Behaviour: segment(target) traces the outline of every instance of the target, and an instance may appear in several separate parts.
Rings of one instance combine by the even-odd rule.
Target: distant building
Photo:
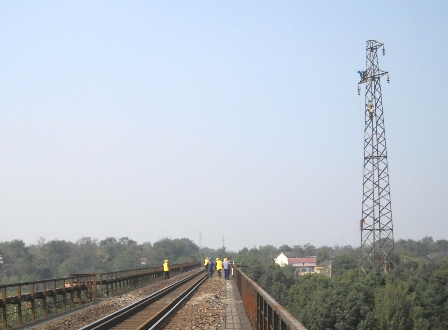
[[[274,260],[277,265],[283,266],[289,264],[288,261],[288,259],[292,258],[296,258],[298,257],[297,253],[293,252],[281,252]]]
[[[293,252],[282,252],[274,259],[275,263],[281,266],[287,265],[291,265],[296,268],[300,276],[301,275],[315,273],[317,265],[317,261],[316,257],[310,257],[302,258],[297,256],[297,253]]]
[[[326,275],[330,276],[331,274],[331,260],[327,260],[319,264],[315,269],[316,273],[324,275]]]
[[[311,273],[315,273],[315,269],[317,265],[317,261],[316,257],[309,257],[305,258],[291,258],[287,261],[292,264],[293,267],[297,268],[299,275],[309,274]]]

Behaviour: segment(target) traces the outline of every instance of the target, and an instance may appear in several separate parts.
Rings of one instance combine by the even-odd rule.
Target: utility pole
[[[224,249],[225,244],[225,240],[223,235],[222,237],[222,248]]]
[[[200,231],[199,236],[199,247],[201,250],[202,246],[202,234]]]
[[[332,263],[333,257],[331,254],[330,259],[330,279],[332,276]]]
[[[386,75],[389,84],[389,73],[379,69],[377,52],[381,47],[384,56],[385,54],[384,44],[374,40],[368,40],[366,48],[366,71],[358,71],[360,78],[358,85],[358,96],[361,91],[361,85],[365,84],[365,111],[364,151],[363,189],[362,210],[362,217],[360,223],[362,256],[361,261],[361,269],[365,274],[370,270],[384,272],[389,272],[394,264],[391,258],[391,253],[394,248],[394,242],[392,216],[385,131],[383,107],[380,78]]]

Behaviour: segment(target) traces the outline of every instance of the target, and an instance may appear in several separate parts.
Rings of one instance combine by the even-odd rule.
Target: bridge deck
[[[225,304],[226,302],[225,319],[224,324],[222,324],[217,328],[218,330],[233,329],[252,330],[252,328],[249,319],[246,314],[244,306],[236,285],[232,279],[226,282],[226,295]]]

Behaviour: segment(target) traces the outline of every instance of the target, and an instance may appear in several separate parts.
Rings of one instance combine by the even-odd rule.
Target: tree
[[[98,244],[98,240],[88,237],[83,237],[76,242],[76,245],[72,251],[70,258],[68,262],[69,267],[65,268],[78,273],[93,273],[97,272],[98,267],[99,263],[97,257]],[[68,261],[66,260],[64,263]]]
[[[374,312],[372,307],[374,303],[374,286],[370,280],[364,277],[359,277],[357,273],[348,271],[344,276],[330,278],[326,276],[312,275],[300,276],[297,280],[296,284],[290,289],[288,300],[288,308],[294,316],[298,319],[309,329],[374,329]]]
[[[70,258],[72,252],[75,247],[74,243],[63,241],[65,240],[53,240],[45,243],[45,240],[40,240],[38,245],[31,248],[34,254],[35,264],[35,274],[37,278],[49,278],[63,276],[68,275],[59,272],[60,265],[66,260]]]
[[[141,249],[138,245],[136,241],[132,240],[127,237],[123,237],[118,240],[116,249],[115,258],[113,259],[112,266],[114,270],[133,269],[140,267],[141,263],[140,258],[141,260]]]
[[[334,252],[332,248],[327,246],[325,246],[318,248],[316,251],[317,263],[319,264],[323,262],[331,259],[334,254]]]
[[[0,254],[3,260],[2,273],[3,274],[2,283],[8,283],[24,281],[30,280],[32,276],[34,270],[33,263],[33,256],[29,253],[29,249],[22,240],[15,239],[9,242],[0,243]]]
[[[267,245],[265,246],[259,246],[259,249],[261,253],[269,258],[273,259],[279,254],[278,249],[271,245]]]
[[[281,245],[278,249],[278,251],[283,252],[290,252],[294,250],[288,245]]]
[[[217,249],[215,253],[216,258],[217,257],[221,257],[221,259],[222,261],[224,257],[228,255],[226,248],[224,247],[220,247],[222,248]]]
[[[356,261],[353,257],[345,255],[340,255],[335,257],[332,263],[332,275],[336,276],[344,274],[346,272],[351,269],[357,269],[358,265]]]
[[[199,253],[199,248],[194,242],[189,239],[185,238],[179,239],[172,239],[164,238],[154,243],[151,252],[150,256],[148,256],[152,263],[157,264],[162,264],[163,260],[167,259],[171,261],[169,262],[176,263],[179,258],[183,258],[188,257],[195,256]]]
[[[420,309],[415,304],[415,293],[408,293],[409,285],[402,283],[397,283],[387,282],[385,287],[380,289],[375,296],[375,316],[380,330],[413,330],[415,323],[419,324],[419,329],[428,329],[429,324],[422,319],[420,315]],[[423,325],[426,328],[422,328]]]
[[[293,267],[289,265],[290,266],[281,267],[278,265],[270,265],[265,267],[263,271],[261,276],[258,278],[257,282],[262,288],[278,302],[282,305],[286,305],[287,301],[288,290],[295,281]],[[287,269],[288,271],[283,270]]]

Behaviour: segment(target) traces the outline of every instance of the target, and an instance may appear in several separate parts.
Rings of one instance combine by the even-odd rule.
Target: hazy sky
[[[19,238],[32,245],[40,238],[74,241],[85,236],[99,238],[127,236],[141,243],[186,236],[198,244],[202,233],[202,246],[221,248],[223,235],[228,250],[264,245],[360,245],[364,125],[364,95],[357,96],[358,70],[366,69],[366,41],[373,38],[385,44],[386,56],[379,56],[380,69],[390,72],[391,83],[382,82],[395,239],[420,239],[426,236],[448,240],[448,114],[444,100],[448,91],[448,1],[68,1],[0,1],[0,242]]]

